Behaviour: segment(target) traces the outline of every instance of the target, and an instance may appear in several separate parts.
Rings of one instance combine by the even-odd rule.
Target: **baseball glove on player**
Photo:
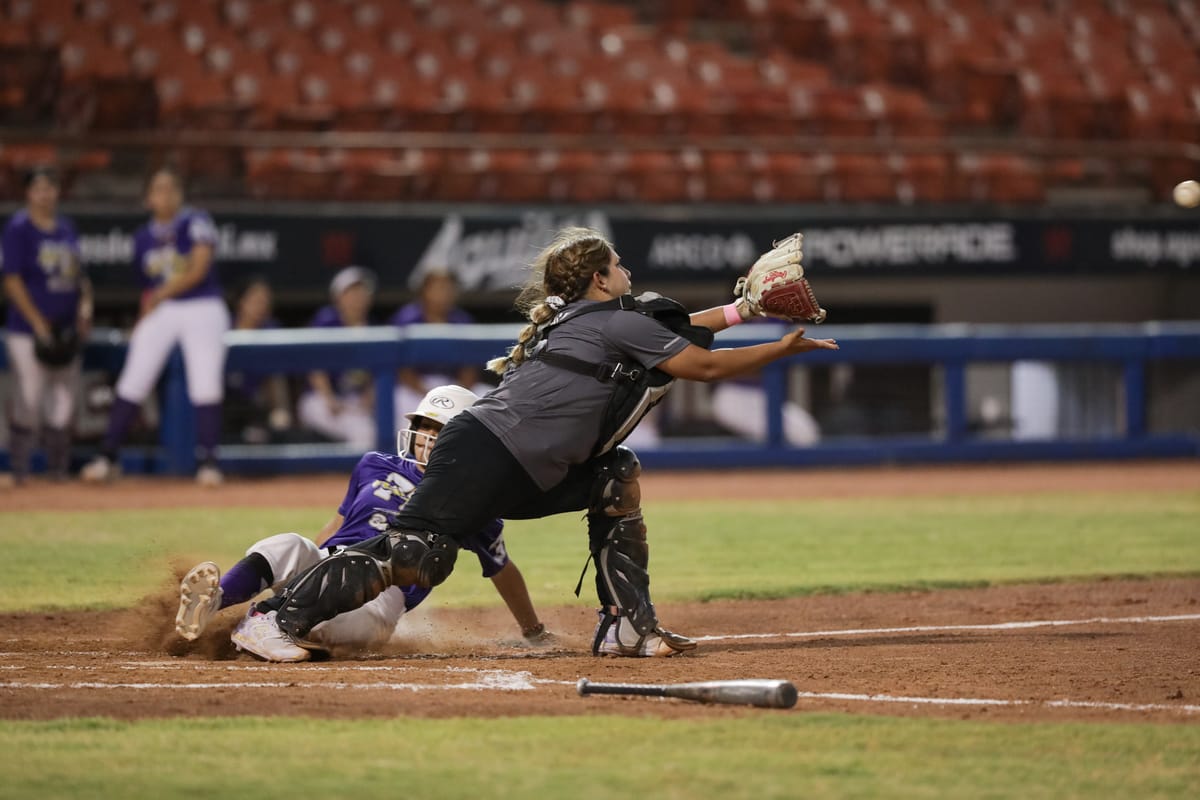
[[[56,328],[48,339],[36,338],[34,348],[35,355],[39,362],[50,367],[61,367],[70,363],[80,351],[81,345],[77,332],[73,327]]]
[[[752,314],[782,318],[795,321],[823,322],[827,312],[819,306],[802,266],[802,233],[796,233],[773,244],[773,249],[759,257],[746,276],[736,282],[734,293]]]

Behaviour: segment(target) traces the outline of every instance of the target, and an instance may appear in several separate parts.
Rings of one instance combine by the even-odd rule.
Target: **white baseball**
[[[1180,207],[1191,208],[1197,207],[1200,203],[1200,183],[1195,180],[1186,180],[1174,186],[1173,195],[1174,200]]]

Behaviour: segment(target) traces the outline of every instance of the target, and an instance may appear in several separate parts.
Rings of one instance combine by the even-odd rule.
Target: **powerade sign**
[[[335,270],[352,263],[373,268],[388,288],[412,291],[428,272],[447,268],[456,273],[465,291],[508,293],[528,279],[528,263],[559,229],[568,225],[592,226],[610,238],[640,284],[725,280],[740,274],[776,241],[799,229],[804,232],[805,265],[815,270],[841,274],[946,275],[963,276],[1185,270],[1200,269],[1200,219],[1193,222],[1177,216],[1160,219],[924,219],[784,220],[734,216],[711,220],[682,216],[637,218],[599,210],[546,209],[512,213],[382,216],[230,214],[212,210],[219,232],[218,259],[226,281],[251,272],[264,275],[281,288],[323,292]],[[132,285],[132,233],[146,217],[132,214],[72,214],[80,231],[82,255],[97,285]]]
[[[1010,222],[995,223],[916,225],[886,225],[870,227],[803,227],[805,263],[845,269],[886,266],[918,268],[929,265],[1017,263],[1018,257],[1015,228]],[[747,233],[740,231],[728,234],[699,233],[685,234],[676,232],[657,234],[652,239],[644,263],[650,270],[695,271],[743,271],[762,252],[763,245]]]

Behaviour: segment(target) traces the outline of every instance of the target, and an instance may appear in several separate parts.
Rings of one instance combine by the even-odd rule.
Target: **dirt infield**
[[[665,604],[658,609],[666,625],[703,638],[696,653],[669,660],[597,659],[587,656],[594,616],[587,604],[550,609],[542,615],[560,639],[548,648],[532,649],[503,639],[513,624],[503,609],[456,611],[420,608],[405,623],[410,627],[402,649],[301,665],[266,665],[234,652],[225,635],[241,611],[229,608],[200,642],[185,646],[170,633],[174,602],[169,592],[133,612],[0,615],[0,719],[40,719],[94,715],[128,718],[248,714],[359,717],[556,714],[611,714],[701,718],[820,710],[1012,720],[1110,719],[1200,724],[1200,579],[1152,579],[922,592],[809,597],[775,601]],[[1171,462],[1080,466],[844,470],[648,476],[645,488],[648,497],[735,496],[847,496],[1008,491],[1200,490],[1200,463]],[[83,507],[256,505],[293,495],[315,504],[338,502],[344,477],[273,480],[270,493],[253,481],[210,491],[177,482],[131,480],[83,494]],[[790,679],[802,693],[795,710],[778,712],[644,699],[577,696],[574,685],[582,676],[594,681],[665,683],[754,677]],[[35,485],[0,496],[4,510],[45,506],[55,487]]]

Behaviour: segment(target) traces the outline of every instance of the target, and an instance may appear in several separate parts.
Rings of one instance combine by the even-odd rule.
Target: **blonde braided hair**
[[[506,355],[490,360],[487,364],[488,370],[501,375],[511,366],[517,366],[527,359],[526,347],[534,340],[539,325],[550,320],[561,306],[578,300],[587,292],[593,274],[597,272],[607,276],[613,252],[612,246],[598,231],[584,227],[568,227],[561,230],[550,244],[540,252],[531,265],[532,275],[517,297],[515,306],[530,322],[519,334],[517,342]]]

